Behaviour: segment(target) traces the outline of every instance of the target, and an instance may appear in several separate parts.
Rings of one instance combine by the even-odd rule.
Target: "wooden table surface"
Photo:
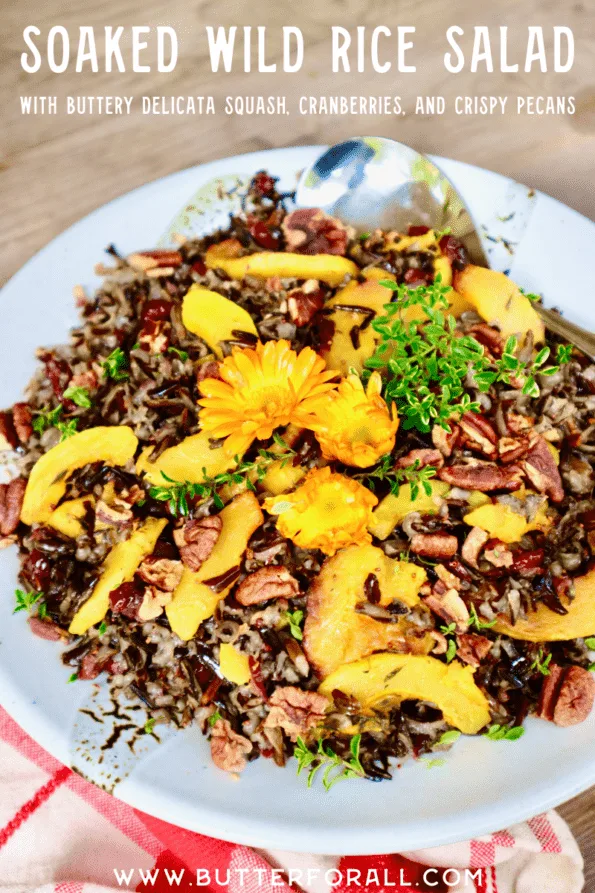
[[[401,0],[398,5],[391,0],[328,0],[323,4],[310,0],[298,4],[285,0],[240,0],[215,7],[207,0],[146,0],[142,5],[128,0],[94,0],[66,5],[60,0],[24,0],[10,4],[4,0],[0,48],[0,103],[4,124],[0,134],[0,285],[36,251],[82,215],[130,189],[181,168],[215,158],[268,147],[337,141],[355,133],[376,133],[394,137],[422,149],[490,168],[548,192],[595,220],[595,84],[591,67],[595,43],[595,20],[582,0],[500,0],[487,15],[475,0]],[[20,67],[23,28],[35,23],[44,37],[56,23],[67,27],[76,46],[79,25],[136,25],[172,25],[180,41],[180,56],[174,73],[51,73],[45,64],[38,74],[26,74]],[[213,95],[221,108],[225,95],[286,95],[291,114],[280,118],[226,116],[222,111],[212,117],[84,116],[65,115],[31,117],[20,115],[19,95],[56,95],[61,105],[66,96],[126,95],[130,96]],[[478,23],[491,25],[497,62],[499,25],[509,25],[510,59],[522,62],[528,24],[567,25],[575,30],[576,60],[570,73],[520,73],[447,74],[442,64],[445,30],[454,23],[465,29],[464,52],[470,53],[469,29]],[[280,26],[293,23],[302,29],[306,43],[305,64],[300,74],[246,74],[238,68],[229,74],[211,72],[204,39],[204,25],[267,25],[267,62],[280,59]],[[417,74],[330,73],[330,26],[339,24],[354,30],[356,25],[416,25]],[[575,96],[575,116],[456,116],[451,107],[443,117],[412,115],[416,95],[443,95],[450,106],[457,95],[500,95],[513,97],[536,95]],[[295,112],[300,95],[400,95],[408,112],[403,117],[303,117]],[[595,793],[595,788],[559,808],[576,833],[587,864],[587,893],[595,891]]]

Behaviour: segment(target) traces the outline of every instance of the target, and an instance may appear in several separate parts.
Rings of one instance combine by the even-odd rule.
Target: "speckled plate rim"
[[[394,782],[379,785],[357,782],[337,786],[330,794],[307,790],[290,769],[278,770],[265,760],[251,765],[240,783],[231,783],[209,765],[206,748],[196,729],[171,738],[115,790],[119,798],[137,808],[183,827],[235,842],[305,852],[371,854],[433,846],[494,831],[556,805],[595,784],[595,720],[595,715],[574,730],[562,730],[533,719],[524,738],[514,744],[473,739],[460,740],[443,769],[428,771],[413,763],[398,772]],[[249,173],[265,166],[288,180],[319,153],[321,146],[255,152],[188,169],[141,187],[93,212],[63,233],[31,259],[0,292],[4,346],[19,345],[0,356],[0,406],[15,401],[33,369],[33,351],[39,344],[61,341],[77,317],[69,291],[79,281],[91,289],[98,283],[89,273],[104,247],[112,239],[125,252],[154,244],[166,226],[202,182],[227,173]],[[562,306],[579,323],[593,326],[595,310],[584,298],[590,286],[594,223],[554,200],[493,173],[441,158],[434,159],[455,182],[478,224],[484,227],[492,265],[507,270],[527,289],[544,292],[546,304]],[[17,564],[15,555],[0,553],[0,702],[29,735],[64,763],[70,764],[70,731],[79,705],[88,695],[89,683],[64,687],[69,671],[59,663],[55,645],[32,638],[21,615],[12,615],[12,596]],[[566,242],[564,271],[556,266],[560,240]],[[505,219],[513,206],[514,220]]]

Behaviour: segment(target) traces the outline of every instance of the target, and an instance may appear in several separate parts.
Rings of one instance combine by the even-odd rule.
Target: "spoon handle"
[[[552,310],[545,308],[539,304],[535,304],[535,308],[538,313],[545,323],[548,329],[559,335],[576,346],[587,355],[595,360],[595,334],[591,333]]]

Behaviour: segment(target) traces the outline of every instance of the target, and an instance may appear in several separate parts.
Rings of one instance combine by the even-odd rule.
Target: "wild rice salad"
[[[343,778],[387,779],[402,759],[448,749],[461,733],[515,740],[530,713],[565,727],[585,720],[594,703],[595,551],[595,366],[584,355],[546,334],[532,301],[504,275],[470,265],[463,247],[451,234],[413,226],[407,234],[377,231],[359,236],[318,209],[290,211],[272,176],[259,172],[228,230],[166,250],[146,250],[123,258],[112,245],[104,285],[92,298],[76,288],[82,319],[67,345],[38,350],[39,367],[23,401],[0,414],[1,445],[21,476],[0,487],[0,544],[17,544],[22,558],[16,610],[27,612],[33,634],[64,644],[63,660],[81,680],[106,674],[113,689],[142,700],[150,714],[146,732],[166,721],[182,728],[195,721],[208,737],[215,766],[236,774],[260,755],[282,766],[293,755],[310,784],[318,771],[326,787]]]

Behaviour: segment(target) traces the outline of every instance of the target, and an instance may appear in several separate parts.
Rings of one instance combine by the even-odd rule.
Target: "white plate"
[[[410,760],[391,782],[346,781],[326,794],[319,785],[308,791],[291,762],[283,771],[264,759],[250,765],[238,783],[211,766],[207,745],[197,730],[171,735],[159,748],[147,740],[141,760],[118,767],[122,775],[133,771],[114,787],[116,796],[142,810],[183,827],[233,841],[288,850],[349,854],[383,853],[442,844],[499,829],[570,798],[595,782],[595,714],[580,726],[565,730],[535,719],[528,722],[526,735],[517,742],[491,742],[485,739],[460,739],[442,767],[429,769]],[[3,348],[0,357],[0,407],[17,400],[34,367],[33,354],[36,346],[62,342],[77,317],[70,291],[77,282],[92,290],[98,283],[89,273],[110,241],[125,253],[153,246],[174,214],[196,190],[216,177],[235,174],[248,175],[263,167],[282,177],[282,187],[292,188],[297,172],[320,152],[320,146],[255,153],[228,159],[181,172],[135,190],[81,220],[35,256],[1,291]],[[557,202],[495,174],[448,160],[436,159],[464,197],[477,223],[486,227],[492,264],[511,273],[524,288],[545,294],[546,304],[562,306],[579,324],[594,324],[595,310],[586,299],[591,290],[594,224]],[[93,695],[92,683],[65,684],[70,672],[60,664],[58,647],[31,636],[23,614],[12,615],[17,559],[9,550],[0,553],[0,703],[32,737],[63,762],[85,768],[80,750],[73,754],[72,737],[81,737],[79,705]],[[102,781],[92,749],[85,769],[90,776]]]

